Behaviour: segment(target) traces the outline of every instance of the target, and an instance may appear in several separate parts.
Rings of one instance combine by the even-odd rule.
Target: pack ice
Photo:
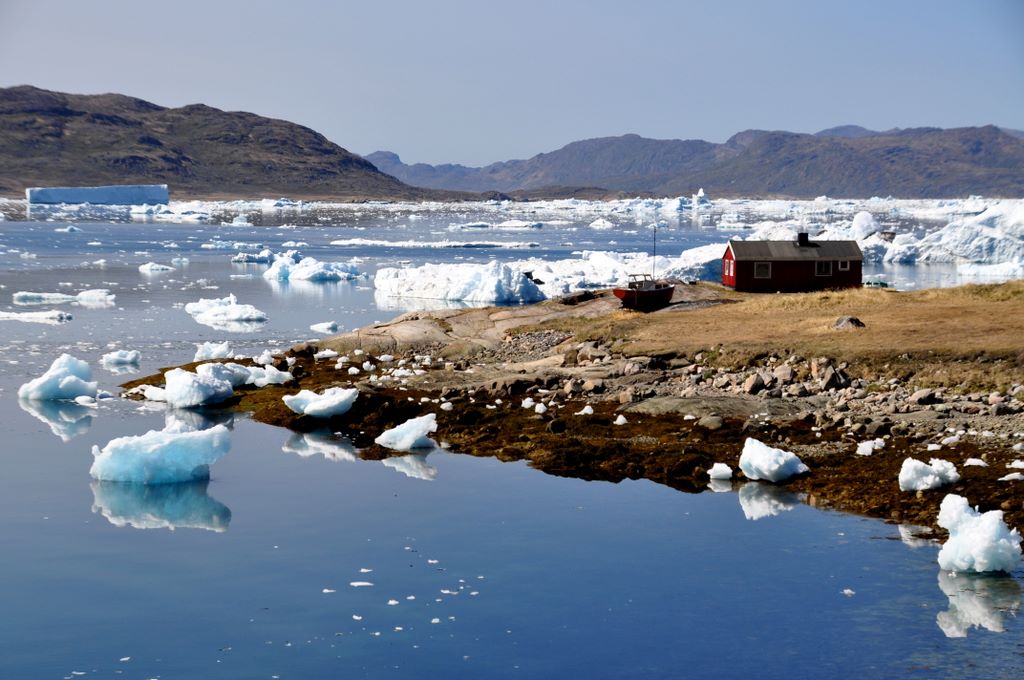
[[[808,472],[809,468],[793,453],[770,447],[753,438],[746,438],[739,462],[740,468],[750,480],[766,480],[772,482],[779,482],[801,473]]]
[[[942,569],[953,571],[987,572],[994,571],[1012,572],[1021,560],[1021,536],[1016,529],[1010,530],[1003,519],[1003,513],[1000,509],[981,513],[970,507],[966,498],[955,494],[948,494],[940,505],[938,524],[949,531],[949,538],[939,551],[938,562]]]
[[[20,386],[18,393],[19,399],[44,401],[49,400],[72,400],[83,396],[95,398],[98,390],[97,382],[92,381],[92,372],[88,363],[65,353],[56,359],[42,376]]]
[[[221,458],[230,449],[230,431],[223,425],[217,425],[207,430],[188,432],[150,431],[142,435],[121,437],[110,441],[101,449],[97,446],[93,446],[94,461],[90,469],[90,475],[95,479],[103,481],[136,483],[153,485],[204,480],[209,478],[209,466]]]
[[[420,417],[413,418],[394,428],[387,430],[375,439],[375,443],[386,448],[402,451],[410,451],[415,449],[434,448],[437,444],[426,435],[437,431],[436,414],[431,413]]]

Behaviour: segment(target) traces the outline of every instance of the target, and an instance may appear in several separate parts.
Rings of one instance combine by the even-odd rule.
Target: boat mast
[[[653,232],[653,236],[652,269],[652,279],[655,279],[656,261],[656,242],[657,222],[652,224]]]

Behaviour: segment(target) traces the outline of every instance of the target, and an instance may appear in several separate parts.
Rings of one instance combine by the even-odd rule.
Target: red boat
[[[666,307],[670,302],[675,290],[674,284],[660,280],[656,281],[650,274],[629,274],[627,288],[614,288],[613,293],[622,303],[623,307],[643,312],[654,311]]]

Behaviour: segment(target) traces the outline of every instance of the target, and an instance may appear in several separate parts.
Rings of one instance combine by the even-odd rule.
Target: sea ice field
[[[768,483],[712,480],[707,493],[687,494],[646,481],[612,484],[549,476],[521,464],[469,457],[444,448],[445,433],[428,419],[389,436],[395,457],[363,462],[343,432],[296,434],[212,409],[173,409],[209,392],[201,381],[182,383],[161,401],[120,399],[118,385],[131,377],[203,358],[252,357],[412,310],[452,305],[511,304],[614,283],[627,271],[653,269],[656,275],[711,279],[728,238],[789,238],[800,230],[819,238],[857,238],[866,253],[865,276],[904,289],[1024,277],[1024,201],[973,198],[943,201],[859,200],[759,201],[706,199],[570,201],[449,204],[325,204],[275,199],[241,202],[173,202],[166,206],[27,206],[24,201],[0,200],[0,418],[5,436],[0,494],[0,678],[621,677],[1020,677],[1024,672],[1023,567],[1008,574],[975,574],[940,569],[940,545],[904,527],[810,507]],[[143,446],[176,447],[189,461],[168,480],[124,471],[123,453]],[[345,409],[353,396],[303,394],[295,409]],[[38,399],[60,388],[66,401]]]

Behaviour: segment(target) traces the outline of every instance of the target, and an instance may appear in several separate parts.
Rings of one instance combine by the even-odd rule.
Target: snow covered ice
[[[936,489],[959,480],[960,476],[953,464],[945,460],[934,458],[927,464],[912,458],[906,458],[902,464],[898,479],[900,491],[912,491]]]
[[[98,390],[98,384],[92,380],[92,372],[89,364],[68,354],[63,354],[56,359],[42,376],[22,385],[18,391],[18,399],[31,400],[74,400],[79,397],[84,396],[95,398]]]
[[[321,395],[309,390],[302,390],[297,394],[284,396],[283,401],[290,410],[298,414],[318,418],[329,418],[347,413],[359,395],[358,388],[348,388],[334,387],[326,389]]]
[[[772,482],[782,481],[792,476],[809,471],[808,467],[793,453],[770,447],[752,438],[747,438],[744,444],[739,463],[740,468],[750,480],[766,480]]]
[[[999,571],[1012,572],[1021,560],[1021,536],[1016,529],[1011,530],[1004,521],[1002,510],[994,510],[983,513],[971,508],[966,498],[950,493],[942,500],[937,523],[949,531],[949,538],[939,551],[938,562],[941,569],[959,572],[982,572]]]
[[[94,460],[89,474],[96,480],[116,482],[128,482],[142,484],[165,484],[209,479],[209,467],[227,453],[230,447],[230,431],[223,425],[218,425],[206,430],[175,433],[163,431],[150,431],[142,435],[121,437],[110,441],[101,450],[97,445],[92,448]]]
[[[394,450],[409,451],[416,449],[435,448],[437,444],[426,435],[437,431],[436,414],[431,413],[419,417],[413,418],[394,428],[385,431],[374,440],[378,445]]]

